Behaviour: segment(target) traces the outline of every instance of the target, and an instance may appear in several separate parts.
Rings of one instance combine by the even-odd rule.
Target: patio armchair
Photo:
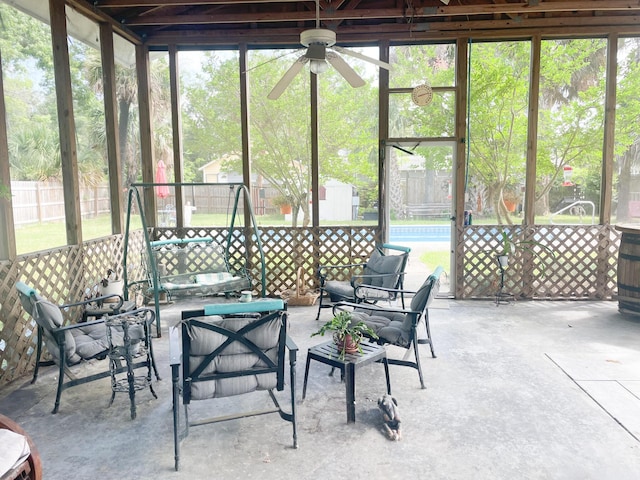
[[[422,370],[420,361],[419,344],[428,344],[430,348],[432,357],[436,359],[430,329],[428,308],[439,291],[440,279],[443,269],[439,266],[428,277],[417,291],[404,291],[405,296],[413,295],[408,309],[388,307],[361,303],[339,302],[334,307],[334,314],[340,311],[352,311],[355,321],[363,320],[377,335],[379,339],[370,339],[380,345],[395,345],[409,350],[413,349],[415,360],[401,359],[388,358],[388,364],[408,366],[418,370],[421,388],[425,388]],[[382,287],[376,287],[386,290]]]
[[[276,413],[284,420],[293,423],[293,447],[298,448],[295,397],[297,345],[287,336],[287,315],[284,302],[280,299],[261,299],[252,302],[206,305],[204,309],[183,311],[180,324],[170,329],[170,360],[172,372],[175,469],[179,469],[181,441],[188,436],[190,427],[203,425],[263,414]],[[215,417],[189,419],[189,407],[192,401],[215,399],[249,393],[266,390],[272,401],[274,407],[250,412],[233,412],[222,415],[219,410]],[[290,412],[283,410],[274,392],[285,390],[285,355],[288,350],[289,368]],[[180,395],[184,409],[184,418],[180,414]],[[206,415],[202,406],[199,410],[201,418]],[[235,404],[229,403],[232,409]]]
[[[94,359],[106,359],[109,348],[109,341],[104,317],[89,322],[73,323],[64,317],[63,311],[73,311],[72,308],[77,307],[79,320],[83,315],[83,307],[114,297],[118,297],[118,303],[114,303],[114,310],[123,305],[122,297],[116,294],[108,295],[79,302],[61,305],[54,304],[40,295],[35,289],[22,282],[17,282],[16,287],[20,301],[24,309],[37,323],[36,360],[32,383],[37,380],[40,365],[58,365],[58,383],[53,414],[58,412],[62,392],[68,388],[104,378],[111,377],[108,362],[104,362],[105,370],[82,378],[77,376],[68,368],[83,361]],[[52,361],[41,361],[43,342],[51,357]],[[131,332],[132,336],[141,339],[144,333],[141,328]],[[115,332],[113,342],[123,342],[122,332]],[[126,366],[119,366],[118,372],[126,371]],[[135,369],[144,365],[136,363]]]
[[[384,244],[376,247],[376,248],[366,263],[335,265],[324,265],[319,267],[317,272],[320,285],[320,300],[316,318],[318,321],[322,309],[332,307],[338,302],[370,303],[374,304],[381,301],[393,302],[399,295],[404,309],[403,279],[410,249],[406,247],[388,244]],[[396,254],[384,253],[390,251],[401,252]]]

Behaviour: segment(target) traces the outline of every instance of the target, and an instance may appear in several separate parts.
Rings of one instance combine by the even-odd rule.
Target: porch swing
[[[123,257],[124,295],[127,300],[130,292],[138,289],[149,303],[153,302],[155,308],[157,336],[161,336],[160,305],[163,299],[173,301],[183,297],[222,295],[229,297],[242,291],[259,289],[259,295],[264,298],[266,290],[265,258],[260,234],[254,214],[248,188],[241,183],[137,183],[131,185],[128,192],[127,213]],[[162,228],[150,227],[146,218],[141,193],[148,189],[155,192],[158,187],[165,189],[173,186],[176,192],[183,192],[185,187],[198,188],[228,187],[229,193],[227,205],[227,226],[223,228],[209,227]],[[251,226],[247,228],[235,226],[241,198],[250,215]],[[139,215],[142,228],[142,238],[130,235],[132,215]],[[136,257],[137,252],[133,245],[137,246],[140,257]]]

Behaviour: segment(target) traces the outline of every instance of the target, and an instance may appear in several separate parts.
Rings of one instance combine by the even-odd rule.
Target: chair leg
[[[428,316],[426,317],[425,318],[425,327],[427,336],[428,337],[419,343],[428,343],[430,347],[432,358],[436,358],[433,345],[430,329]]]
[[[173,414],[174,442],[174,466],[177,472],[179,468],[179,448],[180,446],[179,429],[179,378],[178,365],[172,365],[172,382]]]
[[[321,312],[323,307],[323,302],[324,292],[322,288],[320,289],[319,304],[316,317],[315,320],[318,321],[320,317]]]
[[[54,407],[52,414],[56,414],[58,411],[60,403],[61,395],[63,388],[65,371],[64,366],[65,362],[64,357],[61,357],[60,363],[58,383],[55,402]]]
[[[38,326],[37,329],[37,340],[36,359],[33,377],[31,383],[32,384],[36,382],[39,371],[40,361],[42,350],[42,327]]]
[[[149,352],[149,356],[151,361],[151,365],[155,374],[157,380],[160,381],[161,379],[157,368],[153,350],[152,340],[151,337],[151,332],[149,331],[149,327],[145,322],[144,329],[147,346]]]
[[[414,335],[413,343],[416,365],[418,372],[421,386],[422,390],[426,388],[424,382],[422,370],[420,361],[420,357],[418,349],[418,344],[417,340]]]
[[[298,449],[297,425],[296,408],[296,363],[295,359],[290,359],[290,378],[291,400],[291,414],[292,418],[293,438],[293,448]],[[306,376],[305,378],[305,388],[306,386]]]

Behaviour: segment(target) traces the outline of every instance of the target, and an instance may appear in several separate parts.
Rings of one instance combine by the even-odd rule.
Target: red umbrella
[[[167,184],[166,171],[165,163],[161,160],[159,160],[157,165],[155,178],[155,182],[159,184]],[[168,197],[170,193],[169,186],[165,185],[157,185],[156,188],[156,193],[159,198],[164,198]]]

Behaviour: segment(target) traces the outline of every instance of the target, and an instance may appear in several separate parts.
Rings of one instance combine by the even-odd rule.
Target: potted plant
[[[121,279],[117,279],[116,274],[114,270],[109,268],[107,271],[107,275],[99,282],[100,294],[101,296],[112,295],[116,294],[122,296],[123,294],[124,281]],[[105,299],[105,302],[116,302],[119,300],[115,297],[111,297],[113,298]]]
[[[535,248],[537,247],[545,251],[555,258],[555,252],[548,246],[534,240],[514,240],[508,231],[503,231],[500,249],[497,254],[497,260],[502,270],[508,266],[508,257],[519,250],[528,252],[539,257],[541,252]],[[541,261],[541,271],[544,272],[546,265]]]
[[[281,196],[273,197],[271,201],[273,205],[280,208],[280,214],[290,214],[292,211],[291,201],[287,197],[280,195]]]
[[[345,311],[341,311],[314,333],[310,336],[323,335],[329,331],[333,331],[333,339],[335,343],[340,351],[340,358],[343,359],[346,353],[351,353],[362,352],[360,343],[365,336],[375,339],[379,337],[363,320],[355,321],[351,312]]]

